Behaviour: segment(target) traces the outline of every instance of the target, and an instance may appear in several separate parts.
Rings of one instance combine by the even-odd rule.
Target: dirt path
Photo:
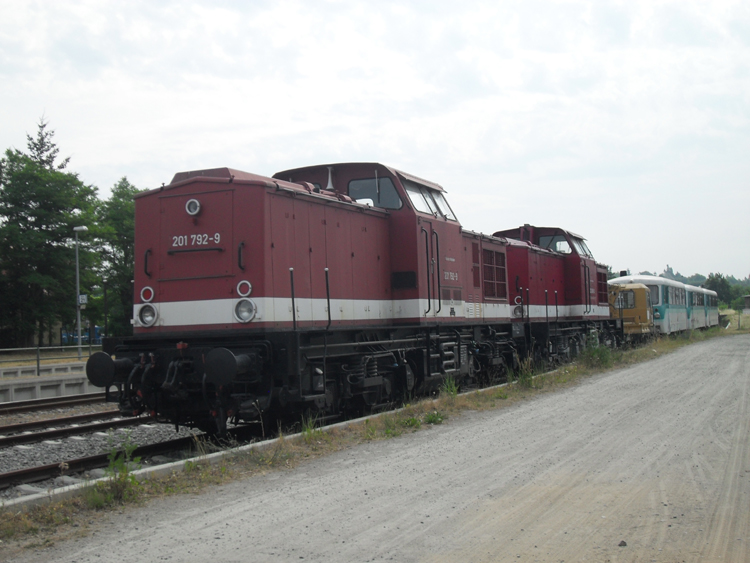
[[[397,561],[402,562],[569,561],[750,562],[750,413],[748,408],[750,379],[750,336],[740,336],[699,343],[645,364],[592,378],[582,385],[499,411],[470,414],[445,425],[393,440],[369,444],[303,465],[295,470],[235,483],[196,497],[177,497],[111,518],[93,536],[30,555],[23,561],[97,562],[148,561]]]

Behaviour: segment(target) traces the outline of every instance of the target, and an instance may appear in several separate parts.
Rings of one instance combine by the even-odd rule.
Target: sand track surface
[[[653,361],[590,378],[577,386],[497,411],[468,414],[443,425],[391,440],[367,444],[281,472],[226,485],[198,496],[172,498],[107,518],[93,536],[24,555],[19,561],[69,562],[186,561],[457,562],[461,561],[750,562],[750,414],[748,407],[750,376],[750,336],[739,336],[698,343]]]

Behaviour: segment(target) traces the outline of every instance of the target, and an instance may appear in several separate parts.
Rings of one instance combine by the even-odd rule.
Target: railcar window
[[[619,292],[614,305],[616,309],[635,309],[635,294],[633,290],[627,290]]]
[[[389,209],[400,209],[403,204],[391,179],[387,177],[381,178],[373,178],[350,180],[348,188],[348,194],[354,201],[367,200],[372,201],[374,207]]]
[[[552,236],[541,236],[539,240],[539,246],[564,254],[570,254],[572,250],[566,238],[562,235],[554,235]]]
[[[659,286],[657,285],[648,285],[647,287],[649,288],[651,297],[651,302],[653,306],[658,305],[660,304],[659,293]]]

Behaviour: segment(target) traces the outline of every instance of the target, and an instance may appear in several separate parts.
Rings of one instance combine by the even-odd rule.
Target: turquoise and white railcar
[[[719,322],[718,296],[715,291],[702,288],[701,289],[704,294],[704,304],[706,319],[706,327],[718,326]]]
[[[651,293],[651,299],[654,312],[654,324],[658,334],[669,334],[689,329],[686,285],[680,282],[656,276],[644,275],[631,275],[608,280],[614,284],[639,283],[646,285]]]
[[[688,300],[688,313],[689,325],[691,329],[707,328],[718,325],[719,320],[718,303],[718,298],[716,292],[705,288],[686,285]]]
[[[709,327],[707,312],[705,303],[707,297],[705,292],[709,291],[702,288],[685,284],[685,288],[687,293],[687,299],[688,325],[690,329],[697,329]]]

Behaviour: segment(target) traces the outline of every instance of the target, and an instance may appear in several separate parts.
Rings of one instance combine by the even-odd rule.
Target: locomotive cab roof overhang
[[[536,251],[546,251],[561,254],[576,254],[590,259],[594,259],[593,255],[585,243],[585,238],[570,231],[557,227],[539,227],[526,224],[521,227],[494,232],[493,237],[506,237],[509,241],[513,241],[517,244],[529,245]]]
[[[572,238],[583,240],[587,240],[582,236],[565,229],[557,227],[540,227],[526,224],[521,227],[494,232],[493,236],[498,237],[504,237],[524,241],[530,241],[532,242],[540,236],[555,234],[565,234]]]
[[[365,162],[357,163],[352,162],[348,163],[324,164],[293,169],[283,171],[275,173],[273,178],[278,179],[288,179],[292,177],[303,175],[307,172],[318,171],[322,169],[329,169],[334,173],[338,170],[366,169],[368,168],[375,169],[380,168],[386,170],[392,174],[406,180],[421,184],[430,188],[441,192],[445,192],[444,188],[436,183],[399,170],[380,163],[370,162]]]

